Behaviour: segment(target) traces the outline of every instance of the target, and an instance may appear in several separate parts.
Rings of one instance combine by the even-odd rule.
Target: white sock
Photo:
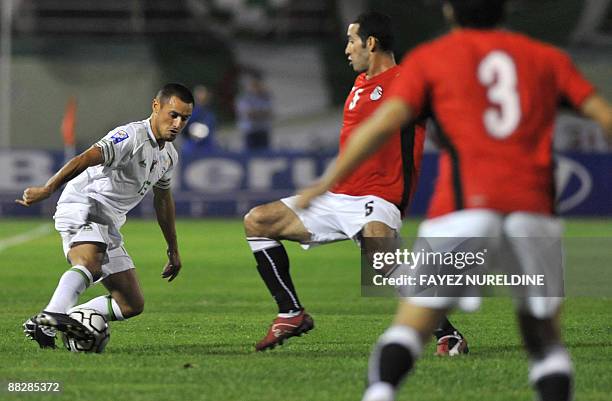
[[[303,311],[299,310],[298,311],[285,313],[278,313],[278,315],[276,316],[283,318],[291,318],[299,315]]]
[[[86,308],[93,309],[105,316],[108,321],[124,320],[124,317],[118,304],[109,294],[105,296],[101,296],[94,298],[87,302],[83,304],[76,306],[69,311],[79,308]]]
[[[264,237],[246,237],[247,241],[253,253],[263,250],[276,247],[282,245],[279,241],[272,239]]]
[[[536,383],[543,378],[550,375],[561,374],[571,377],[573,376],[573,366],[569,354],[563,345],[557,345],[548,350],[544,356],[540,359],[530,361],[529,376],[529,380],[532,384]]]
[[[367,388],[361,401],[394,401],[395,393],[393,386],[388,383],[380,382],[373,384]]]
[[[49,303],[44,310],[51,312],[65,313],[73,306],[77,303],[79,295],[93,282],[93,277],[86,267],[79,265],[75,265],[64,273],[61,277],[54,293]]]

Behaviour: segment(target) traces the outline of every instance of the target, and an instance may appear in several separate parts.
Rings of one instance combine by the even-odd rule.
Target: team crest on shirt
[[[382,97],[383,93],[383,88],[380,86],[376,86],[376,88],[372,91],[370,95],[370,99],[374,101],[378,100]]]
[[[113,144],[117,144],[123,141],[129,137],[128,133],[126,131],[122,130],[115,132],[111,137]]]

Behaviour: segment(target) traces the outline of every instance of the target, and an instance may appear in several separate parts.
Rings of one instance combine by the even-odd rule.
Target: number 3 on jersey
[[[520,99],[517,86],[518,84],[516,68],[514,61],[508,54],[502,51],[496,50],[488,54],[480,63],[478,67],[478,78],[481,84],[487,87],[487,97],[490,102],[495,105],[486,109],[483,116],[484,125],[488,133],[495,138],[500,139],[506,138],[512,134],[519,124],[521,117]]]

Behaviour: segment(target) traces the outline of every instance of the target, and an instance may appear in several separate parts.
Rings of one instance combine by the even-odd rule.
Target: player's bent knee
[[[250,210],[244,217],[244,223],[245,231],[247,236],[252,236],[273,238],[275,235],[274,225],[275,221],[266,213],[264,207],[259,206]]]
[[[121,305],[120,307],[123,315],[126,319],[140,315],[144,310],[144,300],[136,302],[133,302],[129,304]]]
[[[252,210],[245,215],[243,219],[243,223],[246,235],[249,236],[257,236],[257,225],[256,225],[252,214]]]
[[[70,262],[73,266],[77,265],[84,266],[89,272],[92,276],[93,280],[92,283],[100,279],[103,275],[101,264],[97,261],[93,261],[86,259],[79,258],[75,260],[71,258]]]
[[[86,267],[88,271],[92,274],[94,281],[99,279],[102,275],[102,265],[104,253],[101,247],[94,248],[90,247],[94,244],[84,244],[88,247],[82,247],[74,246],[68,253],[67,258],[72,265],[80,265]],[[96,249],[96,252],[92,252],[92,249]]]
[[[395,230],[384,223],[376,221],[375,222],[371,222],[367,224],[363,227],[362,234],[363,238],[371,238],[375,237],[382,238],[394,238],[397,234]]]
[[[250,210],[244,217],[244,224],[245,230],[248,236],[259,236],[260,234],[259,232],[261,227],[260,218],[260,212],[258,211],[258,207],[257,207]]]

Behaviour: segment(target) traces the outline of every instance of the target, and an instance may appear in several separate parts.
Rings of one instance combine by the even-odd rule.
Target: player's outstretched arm
[[[154,187],[154,205],[158,222],[168,246],[167,253],[168,257],[168,261],[164,267],[162,274],[162,278],[168,278],[170,283],[178,275],[181,268],[181,263],[178,249],[178,245],[175,224],[176,218],[174,201],[170,190]]]
[[[102,164],[104,159],[101,149],[97,146],[93,146],[84,152],[76,156],[66,163],[54,176],[50,178],[44,186],[38,187],[30,187],[25,189],[22,198],[14,201],[17,203],[27,207],[34,203],[47,199],[50,196],[63,185],[77,176],[89,167]]]
[[[582,114],[592,119],[601,125],[606,133],[609,141],[612,141],[612,107],[607,100],[598,94],[594,94],[584,101],[581,107]]]
[[[397,129],[411,118],[411,111],[409,106],[404,102],[398,99],[390,99],[381,105],[372,116],[356,128],[354,133],[349,140],[346,147],[337,160],[315,184],[299,192],[296,205],[301,208],[309,207],[311,200],[321,195],[356,168],[363,161],[381,147]]]

